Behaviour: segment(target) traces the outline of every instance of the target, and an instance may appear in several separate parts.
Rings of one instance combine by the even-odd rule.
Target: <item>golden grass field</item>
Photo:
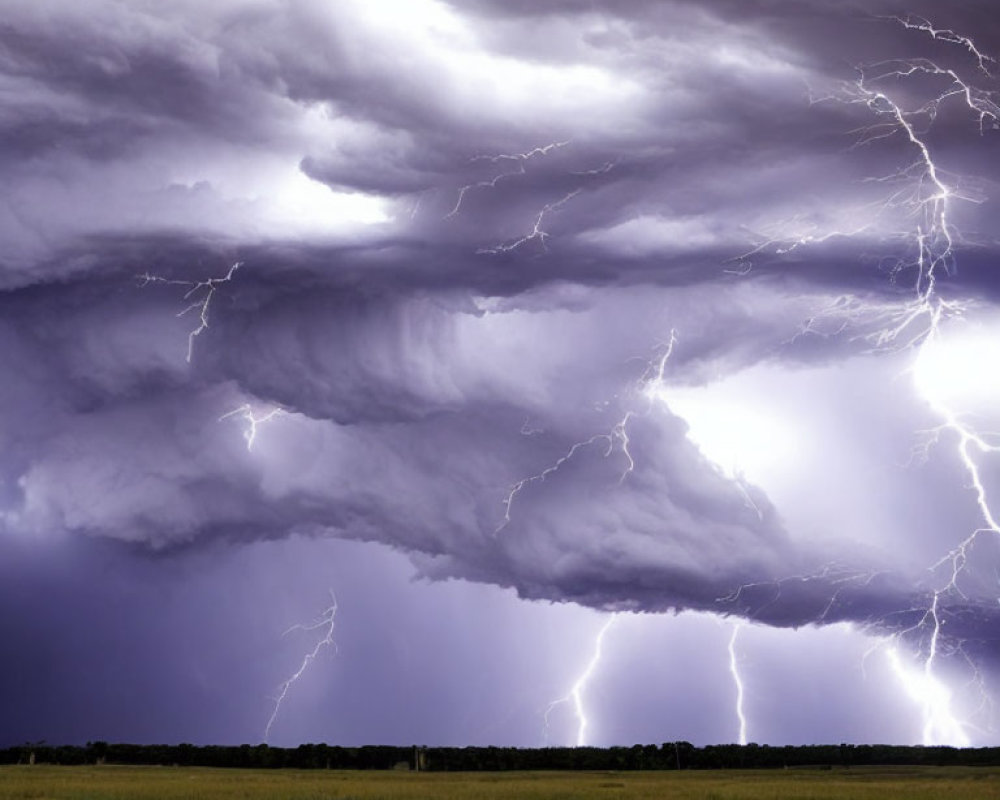
[[[857,768],[846,770],[718,771],[605,773],[587,772],[435,773],[216,769],[202,768],[102,766],[70,767],[36,766],[0,766],[0,800],[155,800],[300,800],[442,798],[446,800],[499,800],[509,798],[559,800],[675,798],[679,800],[883,800],[922,800],[1000,798],[1000,768]]]

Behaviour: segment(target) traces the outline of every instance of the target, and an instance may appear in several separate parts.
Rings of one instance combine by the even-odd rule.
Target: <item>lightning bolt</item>
[[[988,65],[996,63],[996,60],[979,49],[971,38],[961,35],[950,29],[937,29],[927,19],[914,15],[903,17],[895,16],[882,18],[897,22],[907,29],[925,32],[934,39],[964,47],[977,60],[979,69],[987,76],[991,75]]]
[[[334,639],[335,621],[338,605],[334,592],[330,590],[331,605],[310,623],[293,625],[282,634],[283,638],[294,631],[302,631],[309,632],[319,630],[323,630],[323,636],[315,645],[312,650],[306,653],[298,669],[278,687],[278,692],[275,698],[272,711],[265,727],[264,736],[264,742],[268,741],[271,730],[277,718],[282,704],[286,698],[291,688],[302,676],[310,665],[324,648],[331,647],[336,651],[337,647]]]
[[[899,137],[915,152],[914,161],[899,171],[871,181],[896,187],[875,209],[875,217],[897,209],[915,221],[915,228],[900,234],[915,247],[914,258],[894,260],[889,271],[893,280],[909,269],[916,272],[913,298],[901,306],[885,306],[845,297],[837,299],[828,309],[806,323],[800,335],[836,336],[845,333],[852,323],[865,322],[875,330],[863,335],[875,350],[913,350],[915,366],[942,342],[947,321],[961,317],[970,304],[941,297],[937,283],[941,273],[953,273],[958,234],[950,218],[953,201],[982,202],[936,163],[927,135],[946,100],[961,101],[977,120],[980,133],[1000,127],[1000,108],[990,94],[962,78],[958,72],[926,58],[880,62],[858,68],[858,78],[833,99],[865,107],[877,121],[858,130],[855,148]],[[913,698],[923,698],[925,744],[945,740],[968,743],[963,726],[950,711],[950,694],[934,673],[944,644],[942,629],[947,611],[940,601],[948,595],[964,596],[959,583],[977,539],[984,534],[1000,537],[1000,525],[982,478],[979,458],[1000,452],[991,435],[979,432],[958,410],[939,400],[927,398],[942,424],[929,435],[920,449],[925,458],[946,432],[954,438],[957,455],[974,494],[982,524],[929,569],[932,575],[945,571],[944,583],[931,590],[930,601],[917,623],[891,636],[888,654],[894,671]],[[994,59],[979,49],[974,40],[915,16],[883,18],[944,43],[960,46],[972,56],[980,73],[989,76]],[[856,236],[871,226],[869,222],[852,230],[797,234],[788,238],[772,237],[737,260],[744,275],[752,256],[767,249],[779,254],[838,236]],[[908,79],[921,77],[944,81],[944,87],[925,104],[908,109],[894,98],[892,89]],[[922,671],[913,674],[903,663],[896,645],[906,636],[928,632]],[[831,330],[824,330],[823,319],[833,320]],[[738,599],[743,587],[728,599]],[[777,594],[782,582],[775,582]]]
[[[169,279],[148,273],[144,273],[138,276],[141,287],[154,283],[187,287],[187,290],[183,296],[184,301],[191,301],[189,305],[175,315],[181,317],[193,312],[197,313],[198,325],[189,332],[186,359],[187,363],[191,363],[195,339],[209,327],[209,312],[212,301],[219,286],[232,280],[242,262],[234,262],[224,276],[208,278],[202,281],[192,281]]]
[[[487,248],[480,248],[476,250],[476,254],[485,254],[494,255],[511,252],[533,241],[538,241],[544,250],[547,250],[546,240],[551,236],[543,227],[546,217],[581,193],[582,189],[575,189],[556,201],[546,204],[538,213],[531,231],[523,236],[509,243],[503,243]]]
[[[618,165],[619,161],[620,160],[616,159],[605,163],[599,167],[587,170],[571,171],[571,175],[582,176],[594,176],[607,174]]]
[[[567,140],[536,147],[522,153],[500,154],[489,156],[475,156],[471,162],[486,161],[496,164],[504,163],[514,166],[511,171],[498,173],[491,178],[465,185],[459,188],[458,195],[454,206],[449,213],[445,215],[445,219],[453,217],[459,213],[464,199],[468,192],[478,188],[495,188],[500,181],[506,178],[526,174],[526,164],[534,158],[547,155],[554,150],[567,146],[571,142]]]
[[[735,709],[739,725],[739,744],[747,745],[747,720],[744,710],[744,683],[739,668],[739,662],[736,650],[737,639],[740,631],[743,626],[739,623],[734,625],[728,646],[729,662],[729,667],[736,691]]]
[[[544,714],[544,721],[546,732],[548,729],[550,716],[553,710],[562,704],[571,704],[577,721],[577,732],[575,744],[578,747],[586,746],[589,722],[584,703],[584,693],[594,674],[602,657],[605,636],[619,618],[617,613],[611,615],[604,623],[596,636],[593,651],[590,659],[586,664],[567,694],[549,704]]]
[[[951,200],[962,196],[948,184],[933,157],[924,133],[917,128],[917,119],[934,120],[943,101],[950,97],[960,98],[977,117],[981,134],[987,122],[996,128],[1000,110],[989,95],[966,82],[954,71],[924,59],[891,66],[876,75],[876,81],[885,78],[901,79],[914,75],[932,75],[947,78],[949,86],[915,113],[906,111],[884,91],[870,87],[863,72],[856,84],[859,100],[875,113],[888,119],[889,125],[870,129],[870,137],[878,138],[900,132],[917,152],[917,160],[900,175],[914,177],[915,188],[908,194],[896,194],[891,200],[905,199],[919,216],[914,238],[917,248],[916,302],[901,319],[902,326],[887,330],[890,341],[919,315],[926,320],[925,335],[917,342],[917,362],[941,341],[944,320],[965,309],[940,299],[935,288],[939,271],[953,271],[956,235],[949,216]],[[942,642],[942,620],[941,598],[948,593],[962,594],[958,582],[976,538],[983,533],[1000,534],[1000,526],[990,504],[974,451],[984,454],[1000,450],[988,443],[953,407],[931,401],[932,410],[943,420],[940,429],[957,437],[957,453],[975,493],[977,508],[984,523],[931,568],[933,572],[946,565],[948,572],[946,585],[934,589],[930,605],[917,627],[931,629],[922,671],[925,722],[923,734],[925,745],[935,742],[942,729],[952,741],[968,743],[961,725],[950,712],[949,695],[933,673]],[[922,31],[941,41],[962,45],[974,55],[980,70],[988,75],[987,58],[970,39],[945,29],[937,29],[924,19],[895,19],[906,28]],[[896,649],[889,650],[895,672],[902,674]]]
[[[219,417],[219,422],[237,416],[247,423],[243,434],[248,451],[252,451],[258,432],[258,427],[285,413],[284,409],[276,407],[259,417],[255,414],[251,405],[247,403],[226,413]]]
[[[585,441],[574,443],[565,454],[539,473],[520,480],[513,486],[503,502],[504,512],[503,518],[495,533],[499,534],[511,521],[511,513],[514,500],[520,492],[528,486],[536,482],[543,482],[548,477],[556,472],[580,450],[602,441],[606,443],[605,457],[610,456],[613,451],[615,440],[613,433],[596,434]]]
[[[513,485],[503,501],[504,515],[494,534],[498,534],[510,524],[513,503],[518,494],[531,484],[543,482],[577,454],[581,450],[602,442],[605,447],[604,458],[610,457],[617,446],[625,459],[625,467],[619,479],[619,485],[635,470],[635,462],[630,449],[631,442],[628,432],[628,425],[635,415],[634,410],[627,410],[609,431],[596,434],[585,440],[572,444],[565,454],[539,473],[520,480]],[[677,341],[676,330],[671,330],[669,339],[663,346],[659,357],[648,363],[632,391],[645,400],[648,410],[656,400],[664,383],[664,373]],[[522,435],[526,431],[522,425]]]
[[[527,174],[527,164],[534,159],[545,156],[570,144],[570,140],[554,142],[519,153],[507,153],[489,156],[476,156],[471,160],[510,165],[511,169],[500,172],[488,178],[459,187],[455,204],[444,218],[449,219],[458,214],[468,193],[476,189],[494,188],[505,179]],[[558,199],[544,205],[537,213],[531,231],[513,240],[488,247],[477,248],[476,255],[498,255],[512,252],[532,242],[538,242],[543,251],[547,251],[547,240],[551,236],[545,226],[547,217],[579,195],[583,190],[579,186]],[[617,159],[595,168],[568,172],[575,177],[592,178],[604,176],[618,165]]]
[[[926,745],[946,744],[968,747],[971,743],[963,726],[955,717],[951,711],[950,705],[951,693],[945,685],[935,677],[929,667],[930,659],[925,662],[923,669],[915,670],[906,664],[897,647],[890,647],[886,650],[890,666],[907,693],[921,708],[923,716],[922,742]]]

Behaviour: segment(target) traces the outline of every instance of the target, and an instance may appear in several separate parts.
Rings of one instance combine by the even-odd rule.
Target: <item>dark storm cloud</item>
[[[668,366],[672,380],[693,385],[768,360],[798,364],[845,358],[865,346],[845,336],[795,343],[803,324],[842,294],[861,293],[888,304],[901,294],[878,269],[883,252],[898,258],[900,212],[887,212],[871,229],[782,254],[759,245],[858,229],[887,189],[862,179],[904,167],[913,156],[898,138],[855,153],[849,131],[869,121],[864,108],[808,100],[835,90],[857,63],[926,52],[939,44],[841,4],[660,4],[479,6],[477,12],[429,4],[413,19],[387,19],[361,3],[190,7],[96,4],[82,10],[53,3],[12,8],[0,33],[5,102],[0,123],[0,167],[8,188],[0,211],[3,363],[2,413],[4,524],[9,532],[67,531],[166,548],[225,539],[281,537],[301,530],[383,542],[412,553],[425,574],[513,585],[524,596],[635,610],[714,609],[791,627],[816,620],[894,621],[929,597],[918,567],[844,537],[835,547],[796,539],[762,491],[725,475],[690,442],[684,422],[641,391],[674,328],[681,338]],[[243,440],[251,421],[231,412],[249,402],[258,418],[277,406],[286,412],[260,425],[252,452]],[[978,30],[987,23],[983,5],[941,23]],[[941,147],[980,140],[974,125],[956,125]],[[186,363],[186,344],[202,312],[209,321]],[[977,609],[971,629],[992,630],[993,614]],[[244,262],[228,283],[196,285]],[[985,202],[967,220],[988,221],[996,207]],[[359,204],[371,201],[380,211],[366,220]]]
[[[175,158],[188,174],[225,151],[223,172],[242,171],[254,154],[287,153],[287,166],[335,188],[380,193],[420,206],[381,234],[380,260],[414,276],[432,263],[429,280],[475,285],[487,292],[510,292],[561,277],[594,281],[687,281],[693,264],[714,278],[719,263],[748,249],[759,232],[805,216],[797,230],[839,225],[838,207],[860,206],[858,180],[872,174],[863,157],[840,158],[863,114],[832,104],[808,105],[808,85],[823,93],[830,79],[851,78],[848,55],[820,59],[816,45],[828,41],[831,19],[853,34],[838,38],[861,50],[856,60],[882,56],[886,38],[904,38],[890,23],[861,18],[856,11],[765,6],[741,20],[728,8],[641,5],[567,16],[548,11],[525,38],[517,16],[475,33],[491,47],[479,74],[457,75],[447,57],[466,54],[467,43],[431,52],[417,37],[380,36],[371,19],[351,5],[335,16],[311,4],[296,4],[282,13],[264,4],[252,10],[227,8],[187,19],[164,19],[142,7],[98,6],[72,22],[72,47],[63,42],[64,24],[34,13],[13,14],[4,34],[13,98],[7,132],[13,182],[7,231],[10,266],[51,253],[54,244],[96,246],[79,234],[140,227],[208,229],[255,238],[266,232],[232,220],[248,210],[225,196],[217,179],[179,182],[158,161]],[[533,239],[510,258],[473,257],[477,249],[512,243],[529,234],[542,207],[580,192],[543,220],[555,257],[537,260],[542,239]],[[512,87],[510,100],[475,94],[475,86],[492,73]],[[331,116],[337,126],[304,138],[302,120],[314,111]],[[57,162],[35,170],[22,162],[25,151]],[[103,160],[121,163],[125,177],[89,165]],[[534,150],[556,141],[568,144],[547,153]],[[534,153],[530,158],[486,159],[480,157]],[[59,189],[41,176],[61,173]],[[346,260],[334,249],[329,259],[339,265]],[[470,187],[453,215],[462,187]],[[91,206],[81,222],[80,203]],[[489,279],[499,271],[509,283]]]
[[[213,347],[198,349],[192,375],[182,362],[186,323],[174,319],[160,289],[111,290],[104,284],[86,307],[70,289],[57,316],[35,328],[35,346],[7,348],[8,370],[32,375],[36,395],[7,396],[4,411],[21,422],[7,443],[6,485],[16,487],[8,527],[41,535],[59,529],[163,547],[315,531],[384,542],[416,554],[424,575],[464,578],[515,587],[523,596],[637,610],[714,609],[783,625],[846,619],[876,622],[927,597],[899,579],[862,580],[865,575],[823,574],[824,564],[847,556],[793,544],[763,494],[724,477],[685,439],[685,425],[662,408],[648,415],[642,397],[595,411],[616,389],[640,377],[645,361],[627,361],[649,336],[647,324],[609,341],[611,322],[627,312],[635,322],[664,313],[665,296],[642,300],[629,293],[601,301],[580,297],[573,312],[517,311],[488,315],[435,298],[362,301],[336,292],[260,299],[235,290],[214,314]],[[701,323],[690,314],[670,368],[696,381],[708,364],[743,363],[775,337],[774,330],[759,331],[737,312]],[[259,416],[275,405],[290,413],[261,425],[253,454],[246,451],[241,418],[219,419],[249,399]],[[556,472],[526,485],[513,497],[506,525],[502,501],[515,483],[560,461],[573,444],[599,435]],[[630,454],[612,444],[612,430],[628,409],[638,414],[629,424]],[[743,326],[742,349],[719,351],[717,325],[734,335]],[[869,554],[853,570],[894,569],[881,555]],[[10,315],[23,314],[15,329],[28,330],[32,305],[23,298]],[[51,289],[44,294],[47,309],[60,308]],[[760,310],[762,300],[729,295]],[[730,599],[743,583],[755,586]]]

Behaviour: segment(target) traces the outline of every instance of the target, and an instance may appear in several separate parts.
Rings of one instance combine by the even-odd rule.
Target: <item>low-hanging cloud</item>
[[[583,4],[497,5],[401,4],[390,22],[367,4],[267,3],[188,7],[40,4],[12,10],[0,31],[0,61],[9,100],[0,120],[0,168],[7,188],[0,212],[0,307],[3,524],[7,535],[64,531],[165,548],[313,532],[386,543],[410,553],[423,574],[514,586],[523,596],[629,610],[708,609],[787,626],[848,620],[900,631],[915,624],[931,593],[926,576],[875,542],[860,546],[849,531],[819,543],[797,536],[763,490],[718,468],[691,440],[685,421],[648,391],[662,364],[664,385],[694,386],[769,361],[792,369],[847,360],[868,348],[867,331],[906,291],[884,268],[903,259],[905,212],[871,208],[888,193],[875,162],[906,166],[905,142],[884,142],[876,155],[851,149],[853,128],[870,123],[865,108],[825,101],[858,62],[938,47],[877,16],[891,8],[845,9],[834,3]],[[996,621],[984,584],[949,606],[964,638],[989,637]],[[940,136],[943,152],[985,147],[989,136],[955,118]],[[998,177],[985,169],[961,221],[974,228],[995,213],[988,196]],[[986,297],[996,289],[984,270],[952,282],[953,292]],[[972,3],[952,24],[977,25],[986,6]],[[996,244],[982,239],[975,259],[992,259]],[[857,34],[849,44],[828,34],[832,28]],[[802,249],[762,245],[812,239]]]

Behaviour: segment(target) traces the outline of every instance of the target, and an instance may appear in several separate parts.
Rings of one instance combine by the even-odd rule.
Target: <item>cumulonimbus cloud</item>
[[[624,4],[602,10],[580,3],[536,15],[534,36],[522,37],[524,9],[483,3],[471,11],[427,1],[388,21],[363,3],[191,7],[92,5],[85,12],[56,2],[12,10],[0,34],[0,59],[9,98],[0,124],[2,321],[3,521],[8,532],[63,530],[165,547],[313,531],[387,543],[411,553],[424,574],[514,585],[523,596],[634,610],[710,609],[783,625],[849,620],[905,630],[928,600],[928,582],[874,545],[860,550],[849,533],[819,546],[795,535],[761,489],[724,473],[691,441],[684,421],[645,391],[677,330],[664,381],[688,386],[768,360],[793,366],[841,360],[864,350],[864,315],[851,317],[860,335],[797,338],[807,321],[848,294],[891,306],[903,293],[880,268],[899,254],[901,212],[872,219],[871,204],[887,191],[870,181],[873,157],[849,151],[852,127],[868,123],[864,107],[810,102],[848,76],[827,35],[828,26],[861,31],[848,56],[871,60],[864,31],[888,26],[894,48],[908,37],[883,19],[828,4]],[[983,594],[954,601],[955,622],[983,635],[995,624]],[[977,132],[942,133],[943,151],[985,146]],[[954,291],[988,294],[990,279],[977,272]],[[810,250],[759,246],[784,239],[816,240]],[[985,220],[993,207],[984,203],[967,210],[969,223]],[[996,175],[982,172],[976,199],[986,199]],[[878,158],[907,156],[894,142]]]

